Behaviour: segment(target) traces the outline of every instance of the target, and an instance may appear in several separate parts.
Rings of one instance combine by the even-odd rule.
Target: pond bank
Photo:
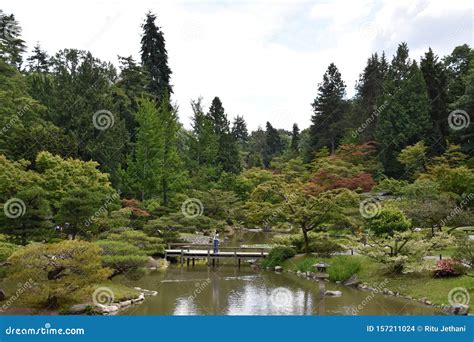
[[[408,275],[402,274],[385,274],[380,264],[364,256],[345,256],[360,262],[360,270],[356,272],[357,280],[353,285],[364,291],[380,293],[385,295],[399,297],[425,305],[440,309],[449,314],[467,314],[469,309],[466,303],[454,303],[452,297],[452,290],[464,291],[467,295],[467,297],[474,296],[474,277],[464,276],[449,278],[434,278],[429,274],[425,273]],[[298,255],[282,263],[283,268],[287,271],[296,273],[299,271],[301,276],[306,276],[306,272],[310,272],[312,265],[319,261],[323,261],[330,264],[336,261],[335,257],[329,258],[319,258],[314,256]]]

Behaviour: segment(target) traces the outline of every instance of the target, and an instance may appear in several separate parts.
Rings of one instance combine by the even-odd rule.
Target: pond
[[[165,271],[156,271],[136,281],[118,277],[116,281],[132,286],[137,286],[145,289],[159,291],[157,296],[149,297],[141,304],[132,307],[120,314],[127,315],[351,315],[356,313],[360,315],[431,315],[442,314],[439,310],[403,298],[383,295],[331,283],[326,283],[326,290],[340,290],[343,296],[320,298],[317,282],[299,277],[288,273],[277,274],[271,271],[253,270],[250,266],[246,265],[239,268],[230,263],[213,268],[205,265],[185,266],[172,265]]]

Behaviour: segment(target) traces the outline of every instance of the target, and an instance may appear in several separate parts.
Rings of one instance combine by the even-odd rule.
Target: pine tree
[[[25,42],[21,37],[21,28],[18,22],[15,18],[13,14],[7,15],[0,9],[0,58],[9,64],[13,65],[18,69],[20,69],[23,62],[22,54],[26,51],[26,47]]]
[[[314,113],[312,117],[312,124],[310,130],[310,134],[312,149],[312,153],[325,146],[329,147],[333,154],[343,134],[343,127],[342,123],[345,104],[344,98],[345,92],[345,85],[337,68],[334,63],[331,63],[328,68],[323,77],[323,82],[319,84],[318,90],[318,94],[312,105]]]
[[[42,50],[38,42],[33,49],[32,54],[32,55],[27,58],[28,64],[28,68],[29,72],[45,72],[45,73],[49,71],[50,64],[49,57],[46,51]]]
[[[163,98],[170,95],[173,92],[170,83],[171,70],[168,65],[168,57],[165,42],[164,35],[160,28],[155,23],[156,17],[153,13],[149,12],[146,15],[145,23],[142,25],[143,33],[141,40],[141,61],[143,66],[148,73],[150,80],[148,87],[148,91],[156,97],[157,103],[161,103]]]
[[[384,87],[385,92],[381,102],[383,103],[376,129],[375,136],[380,146],[380,158],[387,175],[394,176],[401,176],[403,171],[402,167],[396,159],[397,154],[408,145],[412,145],[421,140],[426,140],[431,124],[429,114],[429,103],[427,89],[421,71],[416,62],[410,60],[408,56],[408,48],[406,43],[400,44],[389,68]]]
[[[447,75],[443,64],[438,60],[438,56],[434,54],[430,47],[429,50],[421,60],[421,69],[427,89],[430,102],[430,117],[433,125],[432,129],[429,133],[427,140],[428,150],[429,156],[434,154],[438,155],[443,153],[446,148],[446,138],[449,133],[448,129],[447,84]]]
[[[277,156],[282,153],[284,146],[282,141],[277,130],[268,122],[266,123],[265,140],[265,147],[263,153],[263,160],[264,166],[268,168],[273,157]]]
[[[300,131],[297,124],[295,123],[293,124],[292,133],[290,147],[291,151],[296,154],[299,153],[300,148],[299,145],[300,135]]]
[[[219,98],[215,97],[212,102],[207,115],[213,126],[214,132],[218,139],[218,156],[217,160],[223,171],[233,173],[239,173],[241,168],[239,153],[236,142],[230,131],[229,124],[225,111]]]
[[[236,117],[233,122],[231,131],[234,138],[241,146],[245,145],[248,141],[248,132],[246,123],[243,117],[241,116],[236,116]]]
[[[384,82],[387,72],[388,66],[384,52],[380,58],[376,52],[367,60],[367,64],[363,72],[359,77],[359,80],[356,86],[356,94],[354,104],[353,114],[350,118],[353,130],[363,126],[364,128],[360,133],[359,142],[373,141],[378,117],[377,106],[383,94]]]

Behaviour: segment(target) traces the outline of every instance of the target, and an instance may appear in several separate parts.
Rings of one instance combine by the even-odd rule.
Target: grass
[[[463,288],[467,290],[471,298],[474,298],[474,277],[465,275],[460,277],[444,278],[433,278],[429,272],[417,274],[386,274],[383,265],[365,256],[336,256],[329,258],[320,258],[310,255],[298,255],[286,261],[282,266],[286,269],[296,271],[314,271],[313,264],[322,261],[329,263],[331,265],[328,272],[332,281],[347,277],[348,271],[355,272],[361,282],[365,283],[374,287],[383,282],[386,284],[384,287],[394,292],[398,292],[402,295],[411,297],[415,299],[425,298],[435,304],[440,305],[449,303],[448,296],[451,290],[457,288]]]

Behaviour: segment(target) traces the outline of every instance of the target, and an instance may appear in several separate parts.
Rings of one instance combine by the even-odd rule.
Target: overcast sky
[[[465,43],[473,45],[473,11],[472,0],[390,1],[349,0],[345,1],[177,1],[119,0],[43,1],[4,0],[0,6],[6,13],[13,13],[23,28],[23,36],[30,50],[38,41],[50,55],[63,48],[75,48],[89,50],[97,57],[117,64],[117,55],[125,56],[132,55],[139,59],[141,25],[148,9],[157,14],[157,22],[164,32],[172,71],[173,100],[179,104],[181,121],[189,128],[191,112],[189,101],[202,96],[207,107],[214,96],[219,96],[229,116],[243,115],[252,130],[270,121],[275,127],[290,129],[295,121],[303,129],[310,125],[311,105],[323,74],[329,63],[335,62],[347,84],[347,96],[353,96],[355,82],[372,52],[385,50],[390,59],[400,41],[407,41],[412,58],[418,59],[430,46],[440,56],[450,53],[455,46]]]

